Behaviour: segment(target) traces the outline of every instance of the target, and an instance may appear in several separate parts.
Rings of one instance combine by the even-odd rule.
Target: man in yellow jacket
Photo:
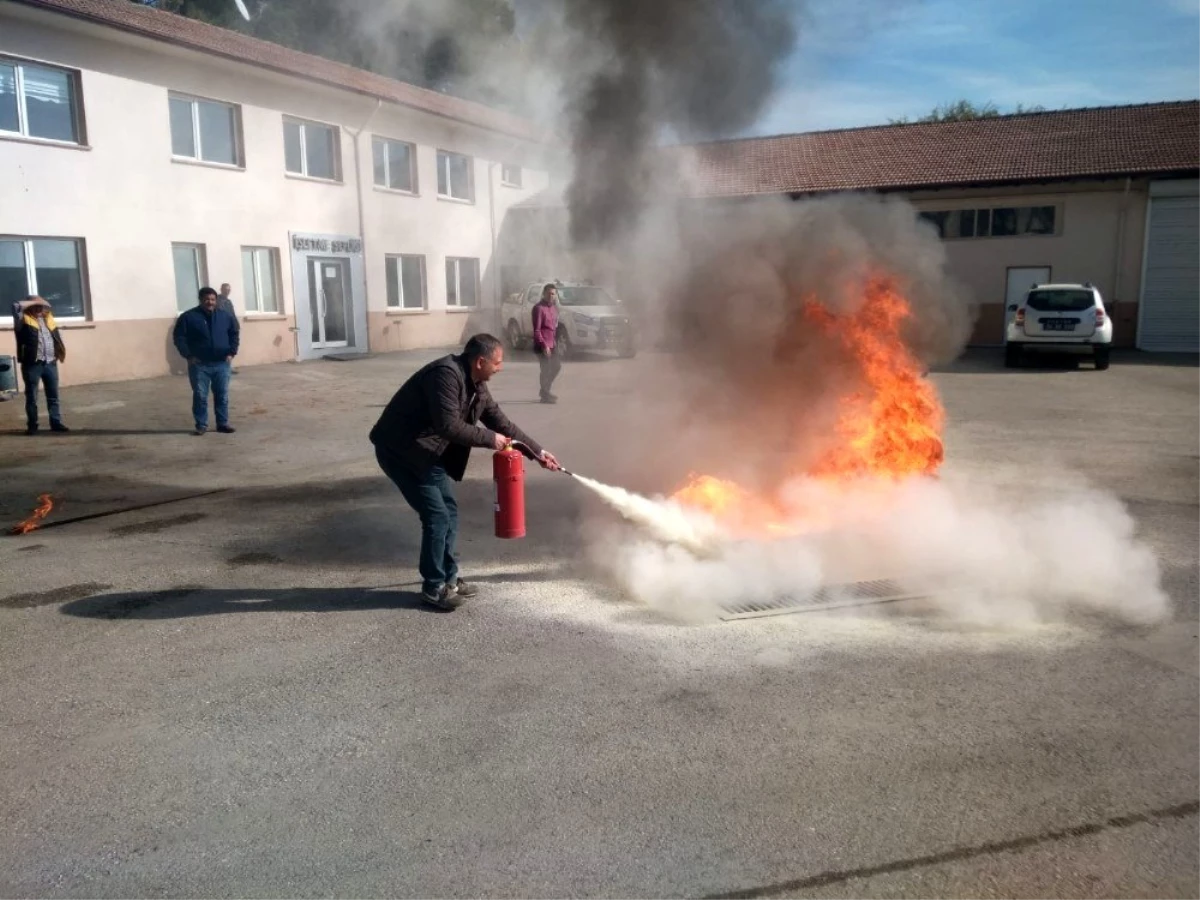
[[[34,435],[39,431],[37,396],[39,384],[45,387],[51,432],[68,432],[68,427],[62,422],[58,389],[58,363],[65,360],[65,346],[51,311],[50,304],[39,296],[30,296],[17,304],[17,325],[16,329],[17,359],[25,386],[27,427],[26,434]]]

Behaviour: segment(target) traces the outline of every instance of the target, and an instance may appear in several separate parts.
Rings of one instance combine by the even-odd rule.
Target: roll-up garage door
[[[1192,196],[1152,196],[1150,200],[1138,338],[1138,348],[1149,351],[1200,352],[1200,197]]]

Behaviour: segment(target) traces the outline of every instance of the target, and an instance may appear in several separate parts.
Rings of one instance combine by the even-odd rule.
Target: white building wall
[[[543,188],[545,175],[529,167],[538,150],[533,145],[414,109],[214,57],[23,6],[0,2],[0,55],[79,70],[87,147],[75,148],[0,135],[0,234],[84,238],[90,316],[63,326],[70,356],[61,373],[66,383],[145,377],[164,373],[181,363],[168,342],[177,310],[171,243],[205,244],[209,285],[229,281],[242,321],[241,366],[296,358],[295,308],[297,293],[291,274],[289,232],[358,236],[363,240],[369,348],[377,351],[454,344],[469,330],[494,326],[491,262],[493,237],[508,207]],[[236,169],[172,160],[168,90],[240,105],[245,167]],[[336,184],[289,175],[285,170],[283,115],[339,125],[342,181]],[[271,246],[279,251],[282,310],[276,315],[245,315],[242,300],[241,246]],[[417,144],[419,185],[416,197],[378,190],[372,185],[372,133]],[[420,253],[426,256],[428,310],[388,315],[384,253]],[[480,259],[482,308],[472,313],[446,312],[444,257],[461,256]],[[439,148],[474,156],[475,202],[471,204],[437,198],[436,153]],[[523,166],[523,188],[500,187],[499,160]],[[357,184],[353,132],[366,125],[358,142]],[[301,285],[299,301],[307,304],[307,288]],[[10,328],[8,316],[0,316],[0,328]]]

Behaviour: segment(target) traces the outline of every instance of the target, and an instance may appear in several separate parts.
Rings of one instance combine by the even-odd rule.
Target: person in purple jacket
[[[557,290],[556,285],[547,282],[543,288],[541,299],[532,309],[533,347],[538,357],[540,370],[540,398],[542,403],[555,403],[558,399],[551,391],[551,386],[561,370],[561,361],[558,354],[556,336],[558,323]]]

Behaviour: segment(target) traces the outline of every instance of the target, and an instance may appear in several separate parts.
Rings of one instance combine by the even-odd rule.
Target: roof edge
[[[701,148],[757,141],[769,141],[818,135],[828,135],[920,127],[949,126],[1006,120],[1055,116],[1073,113],[1193,106],[1200,106],[1200,97],[1176,100],[1095,106],[1069,107],[1060,109],[1017,112],[971,119],[934,122],[903,122],[867,125],[839,128],[722,138],[693,142],[678,142],[659,145],[661,149],[669,150]]]
[[[137,36],[152,41],[179,47],[295,78],[319,84],[415,110],[433,116],[463,123],[481,129],[536,143],[538,132],[533,123],[506,111],[472,100],[436,91],[334,60],[308,53],[198,20],[180,16],[193,26],[235,35],[240,39],[284,51],[353,73],[380,79],[398,86],[403,90],[427,94],[432,98],[478,108],[485,117],[509,118],[515,121],[506,126],[499,123],[485,123],[468,117],[434,109],[361,87],[357,87],[311,72],[307,73],[262,61],[253,60],[204,44],[185,36],[168,37],[154,33],[131,22],[120,22],[79,8],[63,6],[50,0],[7,0],[13,3]],[[164,16],[178,16],[178,14],[143,6],[145,11]]]

